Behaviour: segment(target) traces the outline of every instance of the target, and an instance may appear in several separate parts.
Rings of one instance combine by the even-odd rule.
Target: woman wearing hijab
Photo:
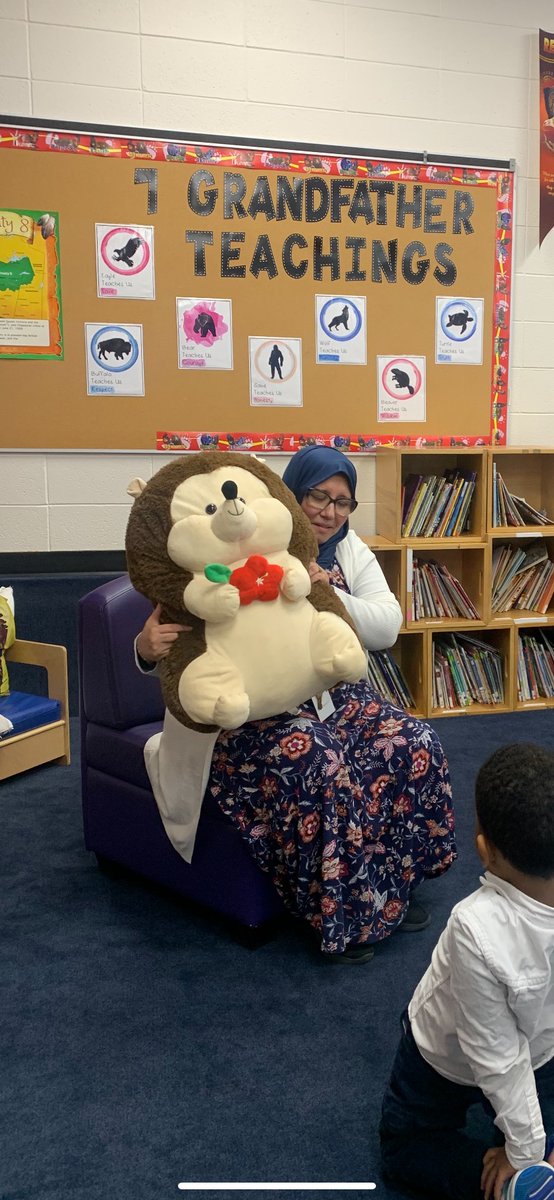
[[[326,713],[309,701],[296,712],[245,724],[238,730],[220,732],[214,742],[207,790],[239,831],[254,859],[271,877],[288,910],[310,923],[328,963],[364,964],[373,957],[374,945],[399,929],[413,932],[427,927],[431,917],[411,895],[418,884],[447,870],[456,857],[448,766],[437,734],[426,724],[384,700],[365,681],[333,687]],[[302,448],[291,460],[282,476],[311,522],[320,549],[316,560],[310,565],[310,576],[336,587],[368,650],[384,649],[395,642],[403,615],[373,554],[348,526],[348,518],[356,506],[356,469],[341,452],[319,446]],[[143,666],[157,661],[170,649],[163,630],[176,637],[181,627],[160,626],[157,609],[137,639],[137,655]]]
[[[302,449],[292,457],[283,475],[283,480],[290,489],[310,521],[318,543],[319,553],[310,570],[311,578],[333,584],[354,622],[364,646],[369,650],[380,650],[393,646],[403,620],[400,605],[390,590],[375,556],[357,534],[349,530],[348,518],[358,505],[355,497],[357,478],[355,467],[341,451],[321,446],[310,446]]]

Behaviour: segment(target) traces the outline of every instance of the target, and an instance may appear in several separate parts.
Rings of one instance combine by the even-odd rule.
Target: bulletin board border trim
[[[267,149],[290,150],[308,154],[325,153],[335,156],[349,156],[385,161],[416,162],[433,165],[456,165],[481,170],[515,171],[515,160],[480,158],[423,151],[385,150],[374,148],[350,146],[334,146],[327,143],[305,143],[294,140],[281,140],[207,134],[133,126],[122,126],[31,117],[21,117],[0,113],[0,127],[13,130],[22,129],[52,132],[58,130],[89,135],[99,134],[123,139],[148,138],[158,142],[171,141],[218,147],[244,147],[263,151]],[[65,152],[70,147],[51,147]],[[80,153],[91,152],[83,148]],[[20,147],[29,149],[29,145]],[[128,157],[137,156],[132,153]]]
[[[507,399],[509,356],[509,313],[511,300],[514,181],[514,160],[479,159],[426,152],[388,151],[356,147],[339,147],[312,143],[192,134],[176,131],[7,116],[0,113],[0,149],[109,156],[145,162],[206,163],[253,167],[262,166],[265,171],[291,169],[300,174],[397,177],[415,182],[459,183],[496,188],[496,230],[494,310],[489,430],[478,436],[395,437],[385,432],[377,434],[277,434],[174,431],[168,430],[157,433],[156,450],[171,451],[211,448],[289,453],[303,445],[319,444],[338,447],[353,453],[373,452],[379,446],[449,446],[505,444],[507,437]]]

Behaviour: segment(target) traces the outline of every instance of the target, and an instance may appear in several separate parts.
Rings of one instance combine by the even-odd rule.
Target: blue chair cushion
[[[61,719],[61,704],[59,700],[21,692],[14,691],[0,699],[0,714],[8,719],[13,724],[13,730],[3,736],[2,740],[54,722]]]

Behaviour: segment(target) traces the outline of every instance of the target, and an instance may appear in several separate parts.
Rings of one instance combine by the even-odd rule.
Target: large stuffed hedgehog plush
[[[133,585],[154,604],[162,604],[161,621],[190,624],[193,632],[182,632],[159,668],[166,708],[185,726],[204,732],[209,728],[236,729],[249,720],[265,718],[291,709],[340,681],[356,681],[366,674],[365,653],[345,610],[332,588],[320,583],[312,587],[307,568],[318,548],[308,519],[278,475],[251,455],[209,451],[177,460],[162,468],[147,485],[138,480],[128,489],[136,497],[128,522],[126,546],[129,573]]]

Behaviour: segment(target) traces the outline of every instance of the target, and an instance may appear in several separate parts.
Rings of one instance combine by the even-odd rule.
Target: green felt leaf
[[[204,568],[204,574],[209,581],[216,583],[227,583],[231,574],[231,568],[223,564],[217,563],[209,564]]]

